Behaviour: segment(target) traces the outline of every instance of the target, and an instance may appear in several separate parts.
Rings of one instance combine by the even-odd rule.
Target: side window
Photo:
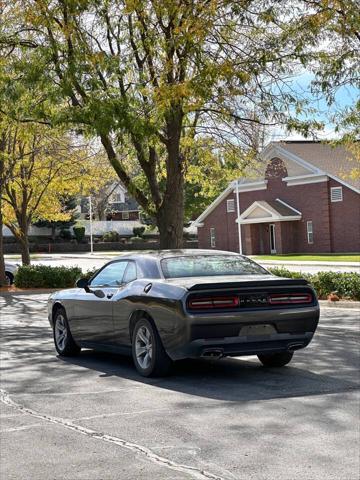
[[[136,264],[132,261],[130,261],[126,269],[123,279],[123,283],[127,284],[128,283],[134,280],[136,280],[137,276]]]
[[[210,228],[210,244],[211,248],[215,248],[216,244],[216,241],[215,228],[211,227],[213,228]]]
[[[123,276],[126,268],[129,262],[123,261],[118,262],[114,262],[108,265],[99,272],[91,282],[91,287],[116,287],[122,285]]]
[[[307,221],[307,236],[308,244],[312,244],[314,243],[313,236],[313,225],[312,221]]]

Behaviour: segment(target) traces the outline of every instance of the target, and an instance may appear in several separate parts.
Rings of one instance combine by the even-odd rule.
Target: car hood
[[[307,280],[299,279],[290,279],[276,276],[269,274],[262,275],[250,275],[236,276],[232,275],[228,276],[207,276],[197,277],[179,278],[165,279],[166,283],[182,287],[188,290],[194,290],[210,288],[239,287],[247,285],[255,286],[259,283],[269,285],[276,284],[274,285],[295,284],[308,284]]]
[[[81,289],[77,288],[70,288],[68,289],[64,289],[56,291],[50,294],[49,299],[58,299],[71,298],[75,296],[79,293]]]

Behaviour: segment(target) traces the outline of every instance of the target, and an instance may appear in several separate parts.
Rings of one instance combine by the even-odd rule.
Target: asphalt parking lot
[[[1,359],[0,431],[1,435],[0,476],[2,480],[22,479],[26,480],[195,479],[313,480],[318,479],[355,480],[359,479],[359,309],[324,308],[316,337],[308,348],[296,354],[290,366],[280,369],[263,368],[255,357],[179,363],[172,376],[164,379],[145,379],[138,376],[129,358],[85,351],[79,357],[65,360],[56,356],[46,315],[46,295],[6,295],[0,297]]]

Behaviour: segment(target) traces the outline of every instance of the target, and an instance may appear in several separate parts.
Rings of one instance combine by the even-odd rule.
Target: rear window
[[[260,274],[261,275],[268,274],[268,272],[251,260],[241,256],[223,255],[202,255],[197,256],[188,256],[172,257],[161,260],[161,267],[165,278],[193,277],[235,275],[233,276]]]

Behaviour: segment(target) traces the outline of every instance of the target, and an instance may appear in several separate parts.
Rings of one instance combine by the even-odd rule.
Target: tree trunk
[[[163,201],[157,213],[156,218],[160,236],[160,249],[178,249],[183,247],[184,206],[184,180],[180,156],[176,150],[173,158],[169,159],[170,166],[168,166],[167,177],[167,186]]]
[[[22,262],[23,265],[30,265],[31,261],[30,257],[29,244],[28,238],[27,235],[21,239],[19,243],[20,243],[21,252]]]
[[[161,208],[156,218],[160,236],[160,249],[180,249],[183,245],[183,225],[184,213],[183,202],[184,198],[183,191],[182,189],[173,193],[172,198],[165,199]]]
[[[3,191],[4,173],[4,160],[2,157],[0,160],[0,286],[3,286],[7,284],[5,272],[5,264],[3,246],[3,218],[2,207],[3,203],[2,196]],[[3,142],[0,146],[0,151],[3,151]]]
[[[21,250],[22,262],[23,265],[30,265],[31,261],[30,256],[29,244],[28,233],[28,228],[26,225],[22,226],[21,224],[20,229],[20,234],[17,238]]]
[[[5,264],[3,248],[3,221],[2,217],[1,204],[0,206],[0,287],[5,285],[7,284],[5,272]],[[1,197],[0,199],[0,204],[1,202]]]
[[[160,249],[178,249],[183,247],[184,204],[184,183],[183,160],[180,150],[180,143],[181,129],[183,114],[180,106],[174,104],[172,109],[169,113],[167,120],[167,135],[168,139],[167,148],[167,160],[166,165],[167,173],[166,188],[162,202],[156,216],[160,237]]]

